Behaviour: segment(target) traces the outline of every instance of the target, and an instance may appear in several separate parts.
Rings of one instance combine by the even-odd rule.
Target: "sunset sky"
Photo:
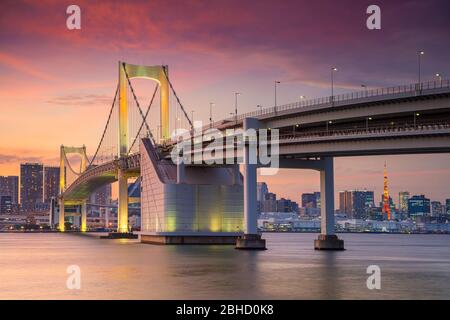
[[[151,65],[168,64],[171,79],[188,110],[195,110],[196,119],[209,120],[209,102],[215,102],[214,119],[226,118],[234,108],[234,91],[242,92],[239,102],[239,112],[254,111],[258,105],[272,106],[274,80],[280,80],[277,99],[279,104],[294,102],[302,95],[312,98],[330,95],[330,66],[336,66],[335,93],[359,90],[363,83],[370,88],[412,83],[417,81],[417,50],[424,50],[421,79],[434,80],[437,72],[450,77],[450,1],[322,1],[244,0],[174,1],[28,1],[2,0],[0,21],[0,175],[19,175],[19,162],[36,161],[51,165],[59,163],[59,145],[86,145],[91,155],[97,144],[105,123],[117,83],[117,61],[122,60],[130,63]],[[426,194],[434,200],[450,199],[450,154],[378,157],[342,158],[335,160],[336,190],[363,188],[374,190],[378,202],[383,188],[383,163],[388,160],[392,196],[397,203],[397,191],[407,190],[414,194]],[[318,174],[314,172],[284,170],[268,180],[269,189],[279,195],[299,201],[300,193],[319,190]],[[366,7],[374,3],[381,7],[382,30],[369,31],[366,27]],[[67,30],[66,25],[66,7],[75,3],[81,7],[81,30]]]

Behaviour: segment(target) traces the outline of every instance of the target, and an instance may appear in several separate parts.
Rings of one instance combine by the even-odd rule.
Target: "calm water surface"
[[[102,240],[88,236],[55,234],[0,234],[0,299],[259,299],[450,299],[450,235],[342,234],[347,250],[343,252],[322,252],[313,250],[313,240],[317,234],[265,234],[269,250],[261,252],[238,251],[231,246],[160,246],[141,244],[135,240]],[[381,266],[382,290],[368,290],[366,286],[366,267],[373,264]],[[81,290],[70,290],[66,288],[67,273],[66,268],[70,265],[78,265],[81,269]]]

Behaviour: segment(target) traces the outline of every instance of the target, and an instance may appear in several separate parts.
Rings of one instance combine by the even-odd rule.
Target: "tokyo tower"
[[[391,212],[389,200],[388,178],[387,173],[387,165],[385,160],[384,169],[384,182],[383,201],[383,207],[382,212],[387,215],[388,220],[391,220]]]

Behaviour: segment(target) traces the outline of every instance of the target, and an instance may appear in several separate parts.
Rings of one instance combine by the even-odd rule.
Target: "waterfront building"
[[[267,193],[269,193],[267,184],[264,182],[258,182],[257,185],[257,201],[261,201],[265,200],[265,197]]]
[[[43,165],[39,163],[25,163],[20,165],[20,201],[22,210],[26,212],[34,211],[39,204],[43,203]]]
[[[434,217],[441,217],[444,212],[444,207],[441,202],[437,201],[432,201],[431,204],[431,216]]]
[[[408,212],[410,217],[414,218],[426,216],[430,214],[430,199],[427,198],[423,195],[413,195],[408,201]]]
[[[10,214],[13,212],[13,208],[12,197],[8,195],[0,195],[0,214]]]
[[[53,167],[48,166],[44,167],[44,204],[49,205],[52,198],[57,198],[59,193],[60,168],[58,167]]]
[[[343,213],[347,215],[347,217],[351,218],[352,216],[352,207],[353,209],[352,200],[352,192],[350,191],[343,191],[339,192],[339,209],[340,213]]]
[[[407,191],[403,191],[399,192],[399,211],[402,213],[407,213],[408,211],[408,202],[410,195],[411,194]]]
[[[317,208],[317,198],[315,193],[303,193],[301,196],[301,206],[304,208]]]
[[[0,176],[0,195],[6,196],[10,196],[13,205],[17,205],[19,202],[19,193],[18,189],[19,183],[19,177],[17,176]]]

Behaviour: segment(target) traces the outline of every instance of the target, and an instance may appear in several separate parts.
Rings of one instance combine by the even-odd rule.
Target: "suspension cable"
[[[128,82],[130,88],[134,99],[136,103],[141,116],[144,120],[147,130],[154,145],[156,145],[156,141],[155,141],[148,124],[145,120],[144,113],[143,113],[136,95],[132,86],[131,82],[129,78],[128,73],[125,66],[125,63],[122,63],[123,68]]]
[[[76,172],[71,165],[70,162],[67,157],[67,155],[64,151],[64,157],[65,163],[70,170],[74,175],[79,176],[83,173],[81,172]]]
[[[174,89],[172,84],[168,76],[165,65],[164,67],[163,65],[163,71],[166,78],[173,93],[174,93],[175,97],[183,112],[185,116],[188,121],[191,128],[193,128],[193,124],[187,113],[184,108],[175,90]]]
[[[87,166],[91,166],[94,161],[95,160],[100,148],[104,138],[110,121],[115,104],[117,97],[117,96],[119,89],[119,84],[118,84],[116,89],[113,101],[109,114],[104,130],[99,143],[97,147],[96,151],[91,161],[89,161],[89,165]]]
[[[145,122],[146,124],[146,119],[148,115],[153,102],[158,88],[158,83],[155,87],[155,89],[151,100],[148,106],[146,113],[142,122],[140,126],[136,136],[132,144],[129,149],[129,153],[130,153],[134,145],[137,140],[142,129],[144,125]],[[149,131],[150,136],[151,135],[153,141],[153,137],[151,131]]]

